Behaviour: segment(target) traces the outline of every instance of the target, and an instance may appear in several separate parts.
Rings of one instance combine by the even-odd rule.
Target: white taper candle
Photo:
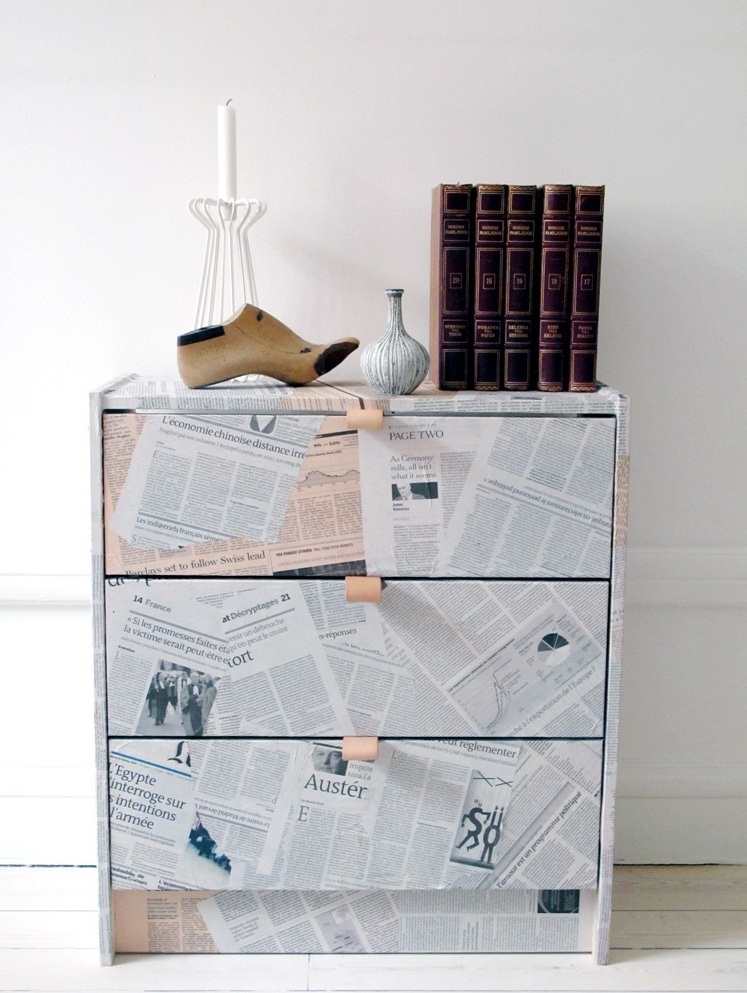
[[[230,106],[230,101],[225,105],[218,106],[218,194],[220,199],[227,200],[235,200],[237,196],[236,126],[236,116],[234,107]]]

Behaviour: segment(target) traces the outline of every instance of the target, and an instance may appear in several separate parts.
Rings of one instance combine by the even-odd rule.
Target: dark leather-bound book
[[[474,247],[473,383],[475,390],[496,390],[500,388],[500,377],[503,355],[503,301],[505,270],[507,186],[498,184],[480,184],[475,187]]]
[[[533,186],[509,186],[508,190],[504,341],[503,374],[503,388],[507,390],[526,390],[530,388],[530,364],[535,258],[537,188]]]
[[[570,343],[568,361],[568,390],[590,392],[596,390],[596,364],[597,354],[604,198],[605,186],[576,186],[573,231],[572,292],[570,323]]]
[[[433,189],[432,201],[430,326],[430,373],[432,381],[444,390],[462,390],[471,388],[471,270],[473,211],[473,185],[442,184]]]
[[[573,187],[569,185],[547,184],[538,191],[538,277],[536,281],[535,294],[533,365],[533,382],[539,391],[561,391],[565,389],[566,375],[565,368],[569,339],[570,299],[569,284],[573,203]]]

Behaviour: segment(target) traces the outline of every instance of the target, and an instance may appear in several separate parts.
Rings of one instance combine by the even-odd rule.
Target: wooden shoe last
[[[177,340],[177,363],[180,377],[186,386],[194,388],[212,385],[243,375],[266,375],[291,385],[303,385],[332,370],[360,345],[358,339],[349,336],[325,345],[314,345],[300,338],[286,326],[266,312],[247,304],[226,323],[198,329],[179,336]]]

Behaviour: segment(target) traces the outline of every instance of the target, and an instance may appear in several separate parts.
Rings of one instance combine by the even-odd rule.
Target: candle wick
[[[229,98],[229,100],[227,100],[226,105],[227,106],[232,102],[232,98]]]

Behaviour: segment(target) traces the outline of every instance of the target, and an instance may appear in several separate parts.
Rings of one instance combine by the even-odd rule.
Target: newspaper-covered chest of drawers
[[[315,384],[301,388],[231,384],[197,391],[132,375],[93,394],[94,594],[102,959],[111,963],[115,952],[586,952],[602,963],[608,955],[627,490],[627,400],[606,387],[593,394],[440,393],[427,385],[408,397],[379,397],[362,384]],[[340,741],[347,736],[379,739],[374,762],[344,757]]]

